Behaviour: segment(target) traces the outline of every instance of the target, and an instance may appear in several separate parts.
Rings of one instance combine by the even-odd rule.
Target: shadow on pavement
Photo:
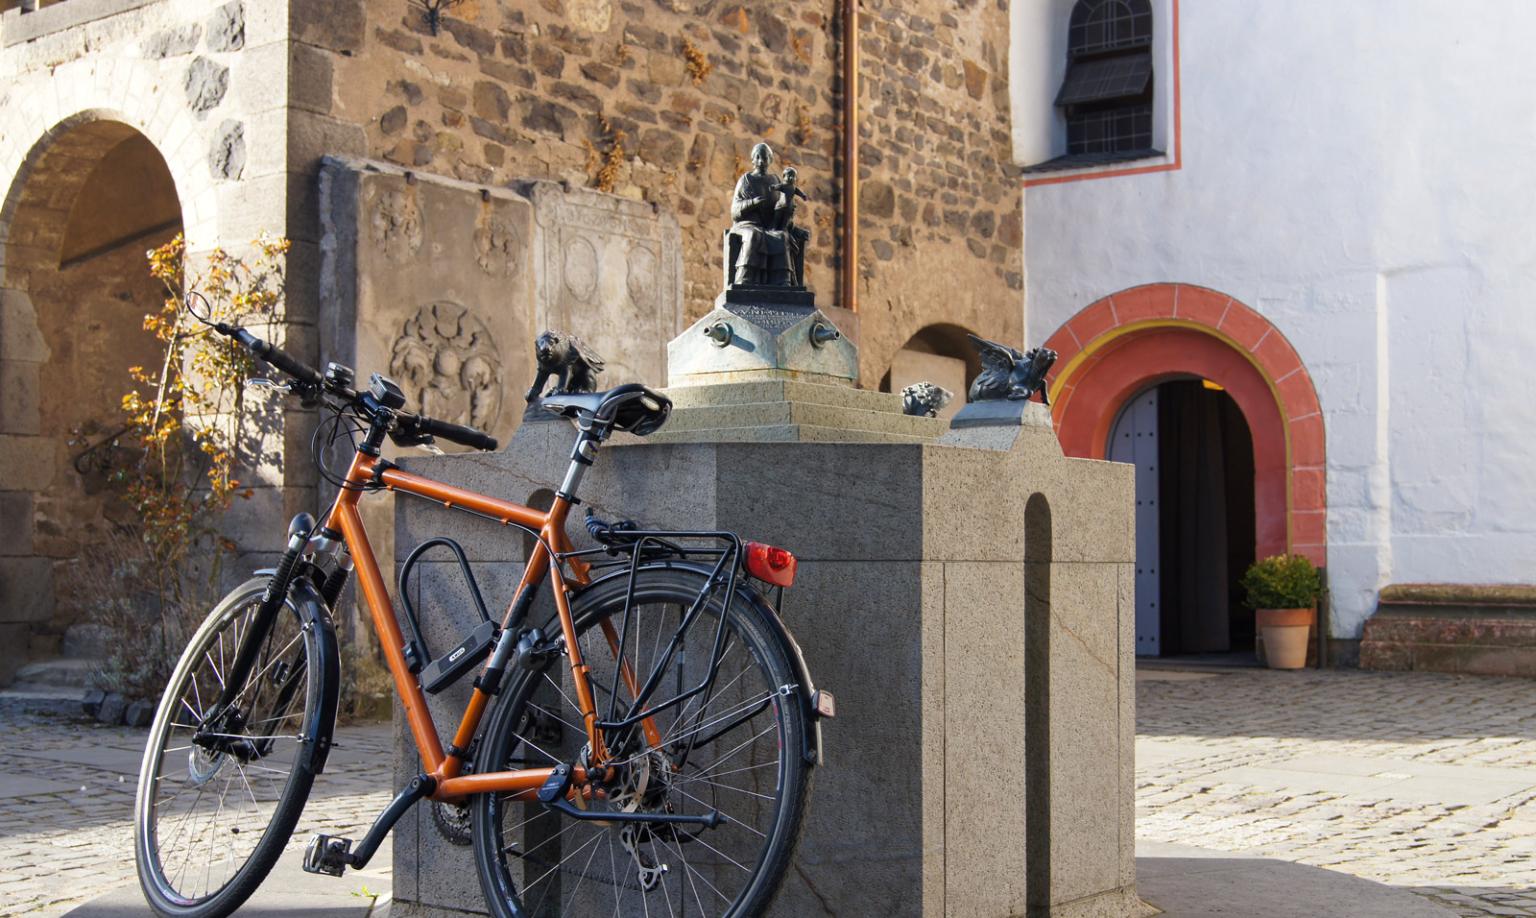
[[[242,918],[376,918],[389,898],[390,878],[387,866],[392,861],[387,843],[374,858],[373,864],[383,865],[337,878],[304,873],[301,868],[302,850],[291,850],[286,853],[250,900],[237,911]],[[67,913],[68,918],[142,918],[149,912],[138,884],[129,884],[113,890]]]
[[[1452,918],[1457,914],[1406,890],[1323,869],[1273,859],[1218,852],[1177,845],[1140,842],[1137,849],[1137,881],[1140,898],[1163,910],[1166,918],[1344,918]]]

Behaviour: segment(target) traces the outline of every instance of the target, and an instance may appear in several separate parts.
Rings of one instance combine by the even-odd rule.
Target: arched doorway
[[[1115,433],[1156,430],[1159,441],[1175,429],[1184,443],[1176,453],[1165,453],[1163,443],[1143,447],[1137,465],[1157,465],[1158,482],[1139,481],[1138,499],[1185,500],[1178,513],[1140,513],[1137,526],[1159,540],[1179,539],[1178,571],[1142,546],[1153,543],[1138,537],[1138,614],[1143,625],[1156,621],[1161,637],[1176,637],[1177,644],[1137,641],[1140,652],[1201,651],[1221,643],[1217,612],[1162,608],[1175,595],[1188,604],[1190,583],[1205,596],[1209,611],[1220,598],[1219,581],[1182,574],[1193,559],[1217,557],[1210,533],[1218,520],[1227,528],[1224,581],[1233,581],[1248,559],[1293,551],[1326,565],[1326,511],[1323,419],[1309,375],[1284,335],[1256,311],[1224,294],[1188,284],[1155,284],[1125,290],[1090,304],[1046,341],[1060,355],[1050,381],[1055,424],[1065,453],[1082,458],[1111,458]],[[1248,646],[1248,612],[1227,617],[1226,643]],[[1249,491],[1228,486],[1233,475],[1251,481],[1252,518],[1242,512]],[[1242,462],[1245,438],[1252,471]],[[1165,490],[1164,482],[1184,484],[1176,491]]]
[[[923,381],[932,382],[954,393],[953,401],[937,415],[946,421],[965,405],[967,387],[980,371],[980,363],[975,349],[968,339],[968,330],[958,325],[941,323],[926,326],[911,337],[894,356],[890,367],[881,381],[880,390],[887,392],[899,392],[908,385]]]
[[[1239,407],[1220,385],[1207,380],[1181,377],[1161,382],[1135,393],[1121,408],[1108,436],[1106,458],[1136,466],[1136,651],[1140,656],[1232,655],[1237,662],[1251,658],[1254,651],[1253,617],[1243,608],[1238,579],[1254,558],[1254,462],[1251,433]]]
[[[112,438],[122,427],[120,401],[128,386],[129,366],[153,366],[161,352],[142,323],[163,298],[163,289],[149,274],[145,253],[182,230],[181,205],[171,173],[156,146],[134,128],[119,121],[83,118],[50,131],[31,151],[6,196],[0,218],[0,441],[9,475],[0,485],[5,531],[0,560],[0,685],[31,661],[69,655],[83,675],[101,649],[83,625],[90,591],[101,586],[80,575],[80,560],[94,552],[127,517],[105,486],[113,468]],[[68,666],[49,675],[67,679]]]

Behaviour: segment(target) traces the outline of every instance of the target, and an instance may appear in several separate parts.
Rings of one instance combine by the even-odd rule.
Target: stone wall
[[[812,203],[800,214],[814,235],[806,274],[824,306],[839,305],[837,285],[838,25],[833,0],[746,4],[679,0],[543,0],[539,4],[470,0],[448,10],[435,36],[416,5],[397,0],[344,0],[294,6],[289,152],[294,174],[295,235],[316,242],[304,178],[324,152],[361,154],[489,186],[532,177],[606,188],[677,214],[683,233],[685,323],[705,313],[720,286],[720,236],[729,222],[728,196],[754,142],[764,138],[799,171]],[[1022,327],[1021,206],[1007,151],[1006,4],[931,0],[902,4],[870,0],[862,19],[860,332],[865,385],[875,386],[904,342],[923,327],[941,320],[1015,340]]]
[[[80,586],[71,566],[108,527],[110,512],[94,482],[73,467],[72,431],[77,425],[105,436],[119,416],[114,400],[127,388],[126,368],[155,349],[141,319],[157,305],[159,285],[149,277],[143,252],[182,229],[193,253],[221,245],[237,252],[261,231],[285,231],[287,64],[287,10],[282,4],[218,0],[71,0],[26,13],[10,8],[0,15],[0,370],[0,463],[8,473],[0,489],[0,683],[30,657],[58,653],[60,634],[79,611],[69,607],[69,590]],[[251,469],[242,479],[254,489],[228,531],[253,556],[280,545],[284,510],[308,505],[313,495],[307,462]],[[307,432],[289,430],[288,445],[307,441]],[[262,557],[245,557],[230,568],[258,566]]]

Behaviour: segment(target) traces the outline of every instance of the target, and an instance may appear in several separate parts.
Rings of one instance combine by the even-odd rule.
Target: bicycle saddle
[[[570,419],[579,419],[585,416],[609,424],[612,428],[643,437],[655,432],[664,424],[670,414],[672,403],[667,397],[641,384],[631,382],[603,392],[550,394],[539,402],[545,410]]]

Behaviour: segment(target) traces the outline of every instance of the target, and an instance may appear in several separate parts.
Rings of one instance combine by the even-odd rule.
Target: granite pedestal
[[[1128,466],[1063,458],[1043,407],[1035,405],[1010,424],[959,429],[927,443],[736,442],[644,443],[605,447],[580,494],[600,516],[629,517],[660,527],[728,529],[793,550],[800,560],[799,582],[785,596],[785,620],[801,644],[817,684],[837,693],[838,717],[824,724],[825,763],[816,769],[805,831],[772,913],[785,916],[1118,916],[1135,914],[1133,804],[1134,693],[1132,470]],[[401,916],[484,913],[470,852],[444,839],[421,806],[395,830],[395,908]],[[406,467],[455,484],[518,500],[540,500],[562,476],[574,433],[568,423],[525,422],[504,451],[495,454],[406,460]],[[464,543],[493,611],[504,607],[526,548],[518,532],[412,500],[398,507],[397,543],[403,552],[428,537],[447,534]],[[474,617],[469,605],[450,596],[426,613],[433,646],[450,647]],[[465,685],[431,699],[441,729],[450,731],[464,703]],[[418,766],[404,731],[397,742],[397,778],[403,782]]]

